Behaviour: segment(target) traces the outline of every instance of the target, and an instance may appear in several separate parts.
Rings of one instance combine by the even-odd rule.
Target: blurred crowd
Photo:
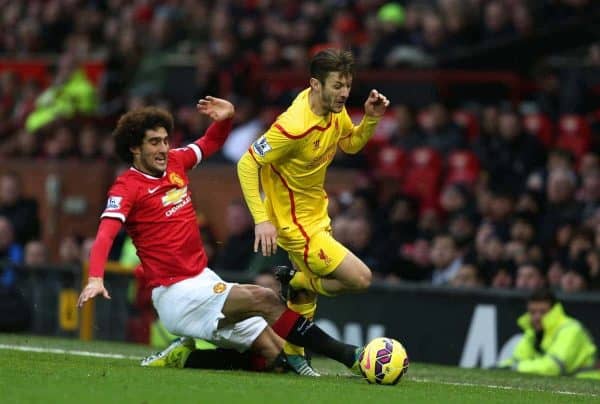
[[[391,2],[377,0],[292,2],[273,0],[192,1],[184,0],[49,0],[24,2],[2,1],[0,52],[5,59],[34,58],[45,55],[55,59],[49,82],[0,68],[0,157],[115,162],[110,134],[116,116],[126,110],[150,103],[172,109],[178,125],[171,144],[178,146],[202,133],[209,122],[190,108],[197,98],[211,93],[232,99],[237,107],[235,128],[218,159],[231,163],[267,128],[283,105],[280,92],[253,78],[257,71],[306,70],[310,54],[329,45],[353,50],[362,69],[433,65],[437,57],[474,46],[484,46],[529,36],[535,30],[567,21],[598,6],[591,0],[410,0]],[[350,159],[337,155],[334,165],[355,167],[362,173],[353,188],[330,196],[330,209],[335,235],[387,282],[415,281],[454,286],[533,289],[544,284],[569,293],[600,288],[600,106],[587,98],[576,76],[543,69],[537,73],[534,93],[519,106],[502,100],[458,106],[440,98],[425,105],[395,104],[380,124],[378,131],[362,155]],[[0,179],[0,260],[33,266],[48,263],[49,253],[42,240],[36,201],[23,196],[19,177],[5,172]],[[213,268],[237,270],[250,267],[259,274],[261,265],[252,254],[253,224],[244,204],[233,200],[226,210],[228,238],[222,246],[210,232],[210,217],[202,230]],[[94,235],[72,235],[59,242],[59,264],[78,264],[86,260]],[[194,71],[188,94],[173,94],[166,68],[180,59],[193,61]],[[135,265],[135,252],[123,235],[110,258]],[[595,44],[583,59],[584,64],[600,66],[600,46]],[[83,67],[90,60],[102,60],[105,70],[96,78]],[[13,283],[14,272],[4,271],[0,282]]]

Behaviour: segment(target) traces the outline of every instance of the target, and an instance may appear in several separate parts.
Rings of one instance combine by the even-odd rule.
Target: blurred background
[[[391,106],[365,150],[357,156],[337,155],[328,173],[329,211],[336,237],[367,263],[375,274],[375,286],[365,295],[322,300],[317,316],[330,333],[355,344],[384,333],[402,340],[415,360],[488,367],[518,331],[515,320],[524,310],[526,292],[545,285],[557,291],[567,307],[600,340],[600,105],[600,3],[592,0],[347,0],[312,1],[250,0],[211,1],[187,0],[87,0],[6,1],[0,1],[0,268],[0,331],[17,331],[162,344],[168,340],[156,319],[146,291],[139,291],[130,273],[139,261],[129,238],[123,232],[111,252],[107,282],[113,301],[100,301],[79,313],[74,307],[108,187],[123,167],[115,158],[110,134],[120,113],[140,106],[157,105],[169,109],[177,120],[171,146],[184,145],[200,136],[211,122],[195,112],[195,101],[208,94],[230,99],[237,108],[234,129],[222,151],[191,173],[194,202],[211,267],[228,279],[278,286],[267,272],[270,265],[287,262],[284,254],[267,260],[252,253],[254,225],[241,197],[234,166],[238,158],[307,84],[310,56],[329,46],[352,50],[359,64],[347,110],[358,123],[362,116],[362,105],[370,88],[377,88],[391,100]],[[438,342],[437,335],[448,335],[448,341]],[[481,332],[492,324],[494,333]]]

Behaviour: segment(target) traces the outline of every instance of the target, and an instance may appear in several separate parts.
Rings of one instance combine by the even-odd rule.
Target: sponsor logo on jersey
[[[189,196],[187,196],[182,202],[174,206],[165,212],[165,216],[169,217],[171,216],[186,205],[191,202],[191,197]]]
[[[227,288],[226,284],[222,282],[217,282],[213,287],[213,291],[215,294],[219,294],[223,293],[226,289]]]
[[[258,155],[262,157],[264,157],[266,153],[272,149],[268,142],[267,141],[266,137],[263,135],[253,143],[252,148],[254,152]]]
[[[318,139],[313,142],[313,149],[315,150],[319,148],[320,146],[320,139]]]
[[[116,196],[110,196],[107,201],[106,210],[118,210],[122,207],[121,206],[122,197]]]
[[[151,194],[152,194],[157,191],[160,187],[161,186],[156,186],[158,187],[150,188],[148,189],[148,193]]]
[[[176,188],[172,189],[165,194],[162,199],[163,206],[173,205],[174,204],[178,204],[184,200],[187,195],[187,186],[181,188]]]
[[[337,145],[333,144],[328,147],[323,154],[314,158],[311,162],[307,164],[306,168],[311,169],[320,166],[323,164],[327,164],[334,159],[337,149]]]
[[[185,186],[185,182],[177,173],[173,172],[171,172],[168,177],[170,182],[180,188],[184,187]]]

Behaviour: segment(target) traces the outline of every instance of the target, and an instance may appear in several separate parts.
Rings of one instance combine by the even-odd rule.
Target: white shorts
[[[221,319],[225,318],[222,309],[234,283],[225,282],[214,272],[206,267],[203,272],[195,277],[181,281],[169,286],[160,286],[153,289],[152,294],[152,300],[161,321],[168,331],[176,335],[203,339],[223,348],[232,348],[242,352],[248,349],[267,326],[266,321],[260,317],[251,317],[242,321],[218,328],[218,324]]]

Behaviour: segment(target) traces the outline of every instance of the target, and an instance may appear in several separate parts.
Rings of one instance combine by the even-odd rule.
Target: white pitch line
[[[592,393],[587,393],[568,391],[560,390],[556,391],[539,389],[533,388],[525,388],[510,386],[480,384],[464,382],[455,382],[434,380],[425,378],[415,378],[413,377],[409,380],[421,383],[430,383],[448,385],[456,386],[473,387],[483,387],[492,389],[505,390],[531,391],[536,392],[556,393],[556,394],[577,396],[590,397],[599,397],[599,395]]]
[[[138,360],[142,359],[140,357],[106,353],[84,351],[74,350],[69,350],[52,348],[48,348],[29,346],[16,345],[4,344],[0,344],[0,349],[13,350],[29,352],[47,353],[60,354],[64,354],[89,357],[107,358],[116,359]]]

